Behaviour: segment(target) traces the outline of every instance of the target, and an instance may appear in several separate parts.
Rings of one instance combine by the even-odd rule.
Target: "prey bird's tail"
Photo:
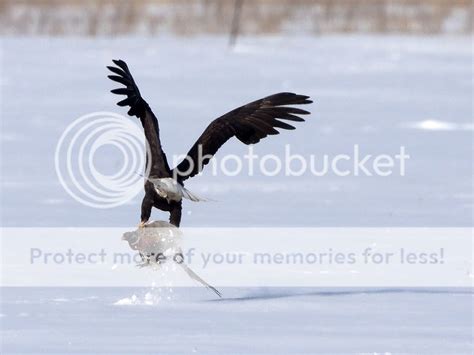
[[[210,285],[201,278],[193,271],[186,265],[182,262],[178,265],[182,265],[181,266],[188,275],[191,278],[196,281],[200,283],[205,287],[213,291],[217,295],[221,298],[222,298],[222,296],[220,292],[217,289]]]

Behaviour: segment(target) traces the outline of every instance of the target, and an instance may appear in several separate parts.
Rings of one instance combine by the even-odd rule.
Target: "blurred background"
[[[246,35],[291,33],[296,34],[316,35],[342,33],[395,33],[418,34],[466,34],[472,32],[472,2],[467,0],[133,0],[97,0],[93,1],[67,0],[0,0],[0,33],[4,35],[70,35],[93,36],[148,35],[168,33],[183,35],[212,34],[223,34],[229,32],[237,17],[239,33]]]

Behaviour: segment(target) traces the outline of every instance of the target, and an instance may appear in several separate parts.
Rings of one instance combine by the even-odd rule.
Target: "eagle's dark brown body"
[[[126,87],[112,90],[113,93],[128,96],[117,104],[121,106],[130,106],[128,114],[139,118],[144,129],[145,136],[150,148],[151,156],[147,156],[147,165],[150,178],[163,179],[173,178],[175,182],[183,186],[185,180],[198,174],[222,145],[234,136],[245,144],[254,144],[269,135],[280,134],[276,128],[291,130],[295,128],[282,120],[298,122],[305,121],[298,115],[306,115],[310,112],[297,108],[287,106],[292,105],[308,104],[312,102],[308,96],[285,92],[272,95],[237,108],[214,120],[206,129],[190,149],[186,158],[173,169],[170,168],[160,142],[158,121],[147,103],[141,96],[137,86],[125,62],[121,60],[113,60],[117,67],[108,67],[115,75],[110,75],[109,78],[124,85]],[[141,223],[145,223],[150,218],[152,207],[165,211],[170,212],[170,223],[176,226],[180,226],[182,205],[181,201],[168,200],[157,193],[155,184],[146,179],[145,186],[145,195],[142,202],[141,211]]]
[[[154,185],[149,181],[145,181],[145,195],[142,201],[141,210],[141,221],[145,222],[149,220],[151,214],[152,206],[160,210],[165,211],[170,213],[170,223],[178,227],[180,226],[182,210],[182,201],[168,201],[164,198],[159,196],[155,190]]]

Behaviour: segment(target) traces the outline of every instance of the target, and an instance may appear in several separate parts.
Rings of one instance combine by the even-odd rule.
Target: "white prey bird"
[[[186,272],[188,276],[214,292],[220,297],[222,297],[219,291],[201,278],[185,264],[181,248],[182,233],[176,226],[164,221],[155,221],[145,225],[132,232],[127,232],[123,234],[122,239],[128,242],[131,248],[139,252],[143,262],[137,266],[142,267],[159,267],[168,260],[177,264]]]

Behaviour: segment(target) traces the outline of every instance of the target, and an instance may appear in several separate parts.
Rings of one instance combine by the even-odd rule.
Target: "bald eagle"
[[[147,166],[150,172],[145,178],[145,195],[142,201],[140,226],[144,226],[149,219],[153,207],[170,213],[170,223],[179,227],[181,219],[183,197],[195,201],[200,199],[184,188],[184,181],[200,172],[222,145],[234,136],[243,143],[247,145],[257,143],[266,136],[280,134],[276,128],[291,130],[296,128],[282,120],[298,122],[305,120],[297,115],[306,115],[310,112],[297,108],[287,106],[313,103],[308,96],[285,92],[274,94],[235,109],[212,121],[191,148],[185,157],[175,168],[171,169],[161,146],[158,121],[147,102],[143,99],[126,63],[122,60],[113,60],[114,66],[106,66],[114,74],[107,77],[125,86],[111,91],[112,93],[127,96],[124,100],[116,103],[120,106],[129,106],[128,115],[137,117],[141,122],[150,150],[151,156],[147,156]]]

